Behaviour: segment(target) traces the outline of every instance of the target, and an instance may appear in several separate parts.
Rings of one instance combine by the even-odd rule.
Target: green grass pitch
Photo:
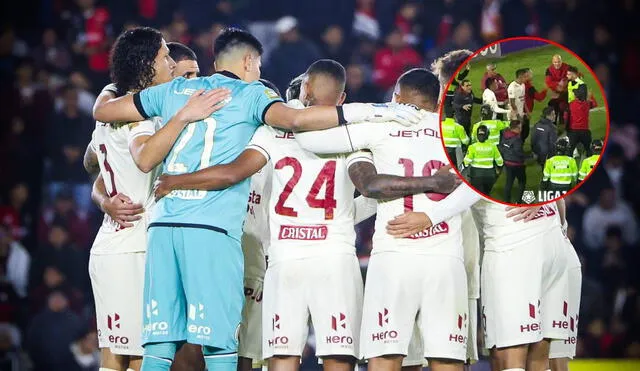
[[[520,68],[531,68],[533,75],[533,84],[537,90],[545,89],[545,70],[551,63],[551,57],[555,54],[561,55],[565,63],[576,66],[583,75],[583,79],[593,93],[599,106],[592,110],[590,116],[590,126],[593,138],[604,138],[606,134],[606,128],[607,122],[602,93],[594,77],[585,66],[571,54],[560,48],[552,45],[542,47],[533,48],[522,51],[511,53],[501,58],[493,59],[483,59],[471,62],[471,69],[467,77],[472,83],[474,94],[478,97],[482,97],[481,82],[487,62],[494,61],[497,65],[497,71],[504,76],[508,84],[515,79],[515,71]],[[539,165],[532,160],[528,160],[526,165],[527,183],[525,189],[532,190],[537,194],[542,176],[542,171]],[[506,176],[504,171],[499,177],[491,192],[493,198],[500,200],[504,198],[504,187]],[[542,110],[550,99],[550,92],[548,92],[545,101],[535,102],[531,118],[531,129],[540,118]],[[474,104],[472,119],[472,124],[479,121],[480,107]],[[530,135],[524,144],[525,151],[530,152]],[[512,202],[516,196],[517,184],[514,184],[512,192]],[[517,203],[523,203],[519,199]]]

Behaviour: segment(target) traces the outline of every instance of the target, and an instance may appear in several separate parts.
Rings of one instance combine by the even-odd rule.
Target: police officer
[[[505,129],[509,127],[509,122],[500,120],[493,119],[493,112],[490,105],[483,105],[480,112],[482,121],[477,122],[473,127],[472,132],[472,143],[478,142],[478,139],[476,135],[478,129],[480,125],[485,125],[488,129],[490,134],[487,141],[493,144],[498,145],[500,138],[501,132]]]
[[[442,133],[447,153],[452,163],[459,168],[462,160],[463,146],[467,146],[470,140],[462,126],[455,121],[454,116],[454,111],[452,106],[444,106],[445,114],[445,120],[442,121]]]
[[[553,191],[569,191],[575,183],[578,176],[578,170],[576,161],[569,153],[570,146],[568,137],[560,137],[556,143],[556,155],[546,160],[543,172],[543,177],[541,187],[543,189]]]
[[[603,140],[597,139],[593,140],[590,146],[590,156],[584,159],[581,164],[578,177],[578,181],[583,181],[586,177],[593,169],[596,165],[600,157],[603,147]]]
[[[488,141],[490,133],[486,125],[479,125],[476,135],[479,141],[470,145],[463,162],[466,167],[470,167],[469,174],[469,180],[472,186],[485,195],[489,195],[497,177],[504,163],[501,155],[496,145]]]

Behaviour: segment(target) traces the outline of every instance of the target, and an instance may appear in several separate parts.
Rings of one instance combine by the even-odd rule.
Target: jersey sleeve
[[[367,162],[373,164],[373,156],[371,152],[362,150],[360,151],[354,152],[347,156],[346,160],[347,168],[347,169],[352,165],[359,162]]]
[[[127,141],[129,145],[133,142],[133,140],[140,136],[150,136],[154,134],[156,127],[154,122],[150,120],[146,120],[142,121],[128,124],[129,129],[127,137]]]
[[[263,155],[269,162],[271,156],[270,152],[272,147],[273,137],[271,130],[267,126],[263,125],[258,128],[254,134],[250,142],[245,149],[252,149],[257,151]]]
[[[464,183],[462,183],[449,195],[440,201],[429,204],[428,208],[423,210],[419,206],[413,210],[416,212],[423,212],[428,215],[433,225],[438,224],[468,209],[482,198],[480,194]]]
[[[359,124],[341,126],[325,130],[298,133],[294,136],[302,148],[311,152],[322,154],[329,154],[353,152],[364,149],[370,149],[378,144],[383,137],[380,125],[385,125],[378,123],[363,123]]]
[[[95,127],[92,133],[91,138],[91,139],[88,146],[93,152],[97,152],[97,150],[95,140],[96,132]]]
[[[509,99],[514,99],[516,98],[515,85],[516,84],[510,83],[507,90]]]
[[[259,82],[255,82],[246,87],[245,98],[248,104],[250,114],[254,122],[261,124],[264,123],[266,113],[271,105],[283,101],[277,93],[271,89],[266,87]]]
[[[133,95],[134,103],[140,115],[147,119],[156,116],[162,116],[162,109],[165,99],[170,91],[175,80],[165,83],[147,88]]]

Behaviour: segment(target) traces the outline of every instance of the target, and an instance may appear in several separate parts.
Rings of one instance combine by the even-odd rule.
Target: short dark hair
[[[176,42],[170,42],[166,44],[169,49],[169,54],[174,61],[177,62],[184,60],[188,60],[197,61],[197,57],[194,51],[187,46],[183,44]]]
[[[465,49],[456,50],[450,51],[434,61],[431,66],[431,71],[438,76],[441,85],[445,85],[449,83],[454,74],[458,69],[473,53],[472,51]]]
[[[555,112],[555,111],[554,107],[550,106],[547,106],[543,108],[542,112],[542,116],[546,118],[547,117],[553,112]]]
[[[231,27],[223,30],[216,39],[214,43],[214,52],[216,58],[233,48],[242,45],[250,48],[256,51],[261,56],[263,52],[263,46],[257,38],[247,31]]]
[[[151,85],[156,72],[153,66],[156,57],[160,48],[163,37],[159,31],[153,28],[147,27],[138,27],[130,30],[125,31],[119,35],[114,44],[111,51],[111,79],[116,85],[120,94],[133,90],[141,90]]]
[[[518,78],[527,73],[528,71],[528,69],[526,68],[523,68],[516,70],[516,78]]]
[[[575,74],[579,73],[578,68],[572,65],[568,67],[567,71],[570,72],[577,73]]]
[[[521,122],[518,120],[511,120],[510,123],[509,127],[510,129],[514,129],[518,127],[519,125],[520,127]]]
[[[462,86],[466,84],[467,83],[471,84],[469,83],[471,83],[470,80],[466,79],[463,79],[460,84]]]
[[[496,79],[492,77],[488,77],[485,82],[485,87],[488,88],[496,81]]]
[[[435,74],[424,68],[415,68],[406,72],[400,76],[397,82],[401,89],[408,89],[417,92],[430,103],[437,104],[440,91],[440,83],[437,76]]]
[[[346,72],[344,67],[338,62],[334,60],[328,59],[320,59],[311,64],[305,73],[309,76],[316,74],[320,74],[327,75],[336,80],[343,90],[346,82]]]
[[[279,90],[274,83],[266,79],[262,78],[260,78],[259,81],[261,83],[266,87],[273,90],[278,96],[282,97],[282,96]]]

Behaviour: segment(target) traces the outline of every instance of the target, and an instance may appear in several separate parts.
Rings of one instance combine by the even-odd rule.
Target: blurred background
[[[20,370],[46,360],[60,366],[54,370],[97,370],[95,321],[87,269],[89,249],[102,217],[90,200],[90,181],[82,166],[82,157],[94,125],[90,112],[96,95],[108,81],[109,49],[114,38],[125,29],[143,24],[161,29],[167,41],[180,41],[195,49],[203,75],[212,72],[213,42],[221,28],[232,25],[250,29],[265,45],[263,76],[273,81],[282,89],[317,58],[334,58],[347,67],[347,101],[385,101],[398,75],[412,66],[429,65],[434,58],[447,51],[460,48],[474,49],[502,37],[528,35],[545,37],[571,48],[594,69],[610,102],[611,133],[603,163],[579,192],[568,198],[570,236],[581,257],[584,271],[578,356],[593,358],[640,358],[640,279],[637,217],[640,210],[640,167],[637,108],[640,104],[640,29],[637,22],[640,4],[633,0],[434,0],[412,1],[390,0],[108,0],[7,0],[0,3],[0,256],[0,370]],[[358,252],[365,268],[374,225],[371,219],[358,227]],[[318,369],[310,357],[303,368]],[[283,16],[294,17],[285,22],[276,23]],[[307,354],[312,355],[312,340]]]

